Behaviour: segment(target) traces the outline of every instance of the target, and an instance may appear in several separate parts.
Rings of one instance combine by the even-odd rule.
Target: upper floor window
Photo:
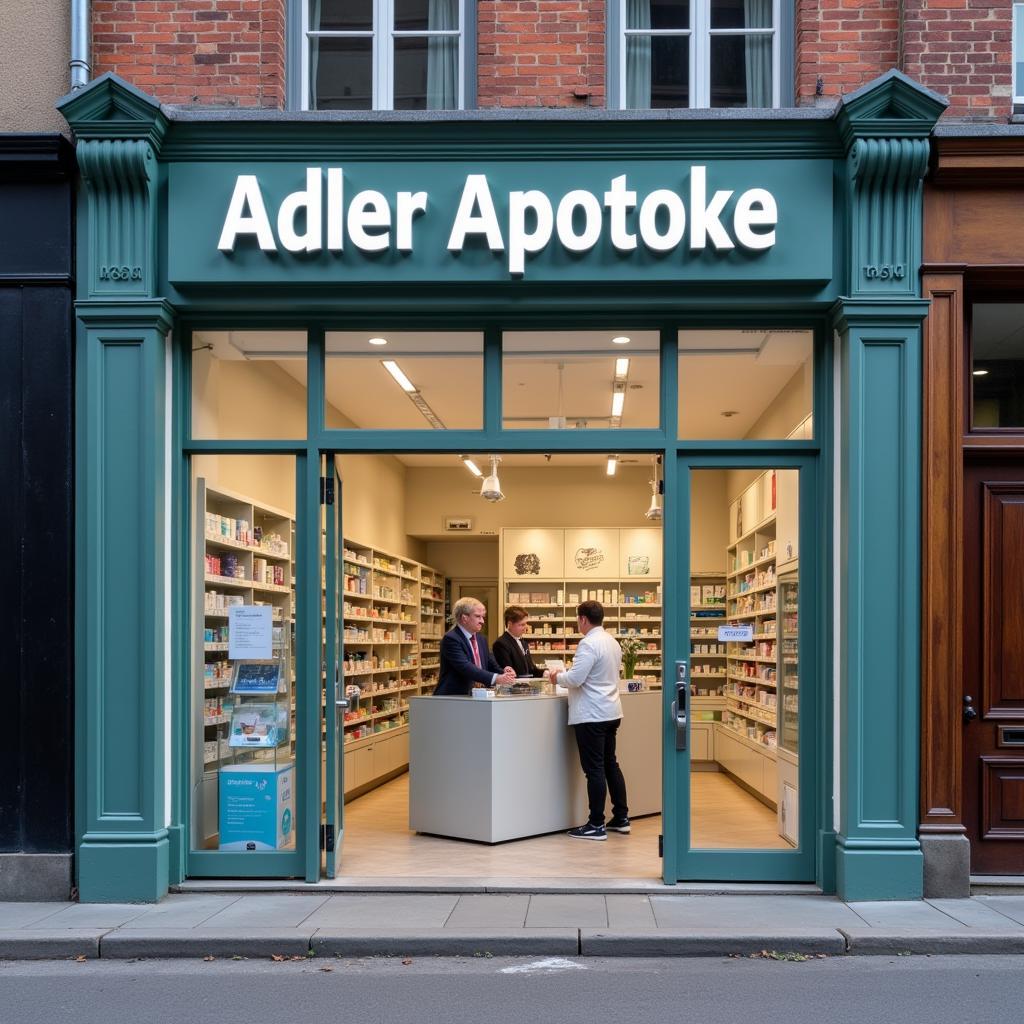
[[[465,25],[465,0],[306,0],[305,15],[306,63],[304,108],[327,110],[449,110],[464,107]]]
[[[1012,55],[1013,65],[1013,109],[1017,112],[1024,112],[1024,3],[1015,3],[1013,7]]]
[[[620,27],[619,91],[621,107],[637,109],[669,107],[774,107],[780,105],[779,66],[779,0],[614,0],[620,5],[618,23]]]

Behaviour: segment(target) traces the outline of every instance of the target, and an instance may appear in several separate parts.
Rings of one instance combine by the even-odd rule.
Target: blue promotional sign
[[[294,765],[290,762],[282,765],[252,763],[226,766],[219,772],[219,848],[223,850],[252,851],[267,851],[287,848],[294,846]]]
[[[752,624],[736,626],[718,626],[718,642],[752,642],[754,629]]]

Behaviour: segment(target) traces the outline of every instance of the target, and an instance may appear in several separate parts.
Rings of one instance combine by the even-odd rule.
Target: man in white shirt
[[[569,724],[574,728],[582,768],[586,777],[589,807],[589,822],[568,832],[569,837],[602,841],[607,839],[607,830],[625,834],[630,832],[625,781],[616,757],[616,735],[623,714],[619,691],[621,650],[616,640],[603,630],[604,609],[598,601],[585,601],[577,607],[577,629],[583,635],[574,653],[572,668],[566,671],[551,670],[549,680],[568,689]],[[611,794],[612,818],[605,827],[604,814],[606,799]]]

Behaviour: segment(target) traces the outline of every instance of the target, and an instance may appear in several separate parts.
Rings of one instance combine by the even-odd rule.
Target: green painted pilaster
[[[836,116],[847,151],[846,174],[848,228],[846,297],[832,311],[838,339],[840,527],[839,574],[839,826],[836,838],[835,879],[837,895],[846,900],[921,898],[923,890],[923,859],[917,837],[919,772],[921,419],[921,324],[928,307],[919,297],[922,180],[928,166],[928,137],[946,102],[894,70],[845,99]]]
[[[76,800],[79,894],[83,901],[156,901],[167,891],[170,866],[169,826],[171,822],[170,759],[169,538],[166,500],[170,470],[167,404],[171,308],[157,295],[157,201],[160,173],[157,157],[167,124],[156,102],[126,84],[105,75],[58,104],[75,133],[82,184],[79,201],[76,438]]]
[[[77,398],[77,628],[76,719],[79,893],[83,901],[157,900],[168,886],[167,722],[168,708],[165,586],[166,338],[171,316],[160,300],[127,305],[80,302]]]

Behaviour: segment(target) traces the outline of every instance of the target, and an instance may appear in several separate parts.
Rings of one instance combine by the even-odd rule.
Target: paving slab
[[[963,923],[924,901],[885,901],[865,902],[852,902],[847,905],[869,926],[879,928],[943,929],[947,931],[957,931],[965,927]],[[850,927],[861,927],[859,922]]]
[[[545,928],[579,927],[608,928],[607,908],[604,895],[592,894],[536,894],[531,896],[529,909],[526,919],[526,926]]]
[[[927,903],[968,927],[974,927],[990,931],[1006,930],[1011,931],[1024,929],[1024,924],[1009,918],[995,909],[973,899],[936,899],[925,900]]]
[[[205,921],[207,927],[222,929],[246,930],[250,928],[272,928],[283,929],[296,927],[331,898],[327,893],[317,895],[269,893],[243,896]]]
[[[570,928],[469,929],[447,928],[442,930],[426,929],[392,930],[386,933],[379,930],[318,931],[313,937],[312,946],[318,957],[409,956],[452,956],[547,955],[576,956],[579,949],[578,930]]]
[[[53,959],[75,958],[79,956],[94,958],[100,956],[100,940],[106,930],[99,928],[65,928],[50,930],[26,928],[22,929],[0,930],[0,960]]]
[[[303,924],[314,929],[374,929],[385,931],[394,926],[405,928],[442,928],[454,909],[460,897],[456,894],[340,894],[328,897],[319,908],[304,919]]]
[[[770,933],[777,929],[836,928],[842,925],[857,927],[865,922],[846,905],[833,897],[811,896],[711,896],[682,899],[651,896],[651,903],[659,928],[702,930],[727,928],[738,934],[744,931]]]
[[[607,895],[606,900],[609,929],[615,931],[633,931],[656,930],[657,923],[649,897],[629,895]]]
[[[63,928],[108,930],[122,926],[128,922],[154,908],[157,904],[113,904],[88,903],[70,905],[51,916],[47,917],[28,927],[55,930]]]
[[[918,954],[922,955],[947,954],[977,955],[994,954],[1024,954],[1024,932],[988,931],[978,928],[962,928],[958,930],[915,928],[841,928],[850,954],[878,955]]]
[[[188,929],[175,928],[146,930],[140,929],[126,929],[107,933],[100,941],[100,956],[107,959],[160,958],[201,958],[207,956],[224,957],[241,956],[245,957],[306,956],[314,930],[306,928],[279,928],[248,928],[244,932],[233,929],[204,928]]]
[[[654,932],[620,930],[580,929],[580,947],[582,956],[633,956],[637,957],[746,955],[763,951],[786,953],[841,955],[846,953],[846,939],[837,929],[777,929],[757,931],[707,927],[693,930],[661,928]]]
[[[465,931],[476,929],[508,929],[524,927],[531,897],[527,894],[468,894],[460,896],[453,911],[445,924],[446,929],[459,929]]]
[[[997,912],[1015,922],[1024,924],[1024,895],[1018,896],[992,896],[982,895],[972,898],[972,902],[977,903]]]
[[[56,914],[62,910],[75,905],[71,903],[38,902],[12,903],[8,902],[0,905],[0,930],[9,930],[30,926]]]
[[[124,929],[138,929],[193,928],[201,926],[216,914],[224,910],[239,900],[241,896],[221,895],[197,895],[195,896],[169,896],[160,903],[123,925]]]

